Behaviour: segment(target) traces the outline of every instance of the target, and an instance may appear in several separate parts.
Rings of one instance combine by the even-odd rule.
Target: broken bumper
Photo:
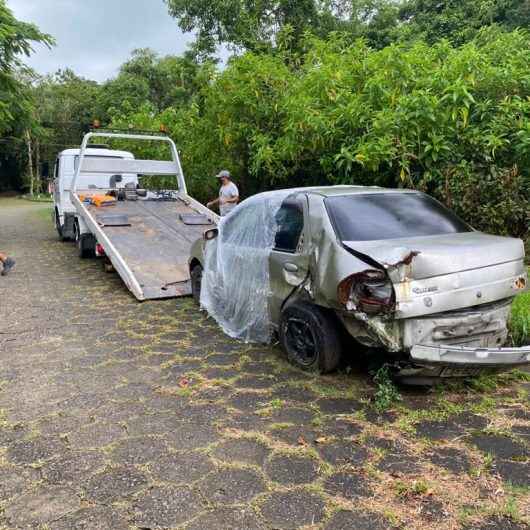
[[[452,345],[416,345],[410,351],[411,359],[416,362],[422,365],[437,366],[450,366],[459,368],[463,367],[484,368],[506,368],[530,364],[530,346],[526,346],[517,348],[495,348],[467,347]]]

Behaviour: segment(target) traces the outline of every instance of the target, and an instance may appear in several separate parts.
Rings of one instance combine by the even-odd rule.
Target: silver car
[[[345,352],[347,342],[341,339],[345,332],[364,346],[386,349],[401,380],[412,382],[430,381],[440,377],[470,376],[485,370],[500,371],[530,363],[530,346],[503,348],[508,336],[507,324],[513,298],[528,288],[523,243],[519,239],[489,235],[476,231],[433,198],[416,191],[354,186],[290,189],[257,195],[245,201],[193,246],[190,261],[193,295],[231,335],[239,338],[266,340],[267,330],[277,336],[290,361],[306,370],[328,372],[335,369],[344,353],[355,354],[355,348]]]

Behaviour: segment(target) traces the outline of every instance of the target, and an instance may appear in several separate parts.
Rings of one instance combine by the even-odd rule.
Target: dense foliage
[[[165,0],[171,13],[184,31],[194,31],[198,34],[195,49],[200,53],[210,53],[223,44],[238,50],[267,52],[287,46],[292,50],[298,50],[307,30],[322,39],[337,31],[345,32],[350,40],[362,37],[373,47],[381,48],[393,42],[401,42],[421,39],[431,44],[444,38],[459,46],[474,38],[481,29],[490,26],[496,26],[508,30],[519,28],[528,28],[530,23],[530,3],[526,0],[331,0],[229,0]]]
[[[528,226],[528,204],[530,197],[530,80],[528,73],[530,41],[526,32],[503,33],[495,30],[483,33],[475,40],[458,49],[443,41],[433,46],[417,43],[411,46],[393,45],[378,51],[369,48],[361,41],[351,44],[339,34],[325,40],[309,38],[298,68],[292,69],[282,55],[248,53],[233,60],[213,84],[206,84],[200,92],[201,100],[187,109],[170,108],[155,116],[148,107],[126,115],[116,116],[115,123],[141,126],[165,124],[182,149],[185,168],[194,192],[205,198],[215,183],[208,178],[224,165],[232,170],[246,195],[270,188],[300,185],[352,183],[370,185],[413,187],[425,190],[442,199],[476,227],[495,232],[525,236]]]
[[[401,7],[399,11],[399,18],[402,23],[403,38],[420,38],[430,43],[434,43],[442,39],[446,39],[457,45],[465,43],[474,38],[481,29],[493,25],[509,30],[530,27],[530,3],[526,0],[451,0],[447,1],[433,0],[407,0]]]

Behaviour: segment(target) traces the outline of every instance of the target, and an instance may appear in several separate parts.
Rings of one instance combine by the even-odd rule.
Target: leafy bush
[[[515,345],[520,346],[527,344],[530,344],[530,292],[528,292],[520,295],[516,298],[512,307],[512,312],[510,322],[510,328],[512,340]]]
[[[346,35],[336,34],[325,40],[308,37],[299,55],[247,53],[231,60],[225,70],[205,84],[189,107],[171,108],[156,116],[141,110],[121,117],[121,123],[165,123],[182,150],[184,167],[194,193],[204,199],[215,190],[216,182],[211,177],[223,166],[233,172],[245,195],[272,188],[319,184],[355,184],[418,188],[433,194],[457,211],[477,229],[523,237],[528,235],[528,203],[530,199],[530,76],[528,72],[529,36],[524,30],[505,33],[492,28],[458,49],[443,41],[432,46],[422,43],[389,46],[380,50],[372,50],[361,39],[353,44]]]

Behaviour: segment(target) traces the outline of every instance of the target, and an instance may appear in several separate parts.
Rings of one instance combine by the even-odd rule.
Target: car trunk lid
[[[396,294],[396,318],[402,318],[430,314],[492,302],[513,296],[526,287],[526,277],[524,267],[524,248],[521,240],[485,234],[478,232],[452,234],[378,241],[354,242],[343,242],[345,246],[360,258],[373,265],[378,264],[386,269],[394,285]]]
[[[423,279],[524,259],[524,250],[522,241],[518,239],[491,235],[478,232],[463,233],[391,240],[359,242],[344,242],[345,246],[353,250],[368,256],[390,270],[400,269],[410,261],[408,268],[402,270],[409,279]]]

